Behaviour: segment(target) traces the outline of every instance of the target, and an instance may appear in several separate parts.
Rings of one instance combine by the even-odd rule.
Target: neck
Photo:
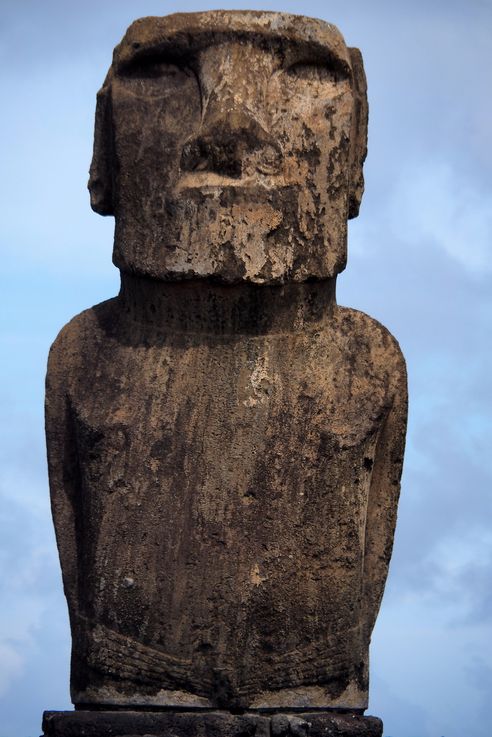
[[[141,277],[122,272],[119,299],[126,314],[136,322],[162,327],[173,332],[231,335],[236,334],[261,335],[271,333],[298,333],[310,330],[319,330],[330,320],[336,304],[335,297],[336,278],[313,282],[270,286],[245,283],[237,285],[221,285],[202,280],[170,282]]]

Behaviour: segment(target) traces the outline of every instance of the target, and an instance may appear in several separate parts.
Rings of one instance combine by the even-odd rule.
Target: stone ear
[[[364,189],[363,164],[367,154],[368,103],[367,98],[367,86],[362,57],[360,50],[356,48],[348,48],[352,70],[353,96],[353,109],[350,150],[350,181],[348,219],[357,217]]]
[[[90,170],[90,176],[88,186],[90,194],[92,209],[100,215],[114,215],[113,180],[113,157],[110,92],[110,86],[105,83],[97,95],[95,122],[93,155]]]

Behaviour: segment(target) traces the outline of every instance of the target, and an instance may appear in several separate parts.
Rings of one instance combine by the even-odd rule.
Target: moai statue
[[[405,367],[398,345],[385,328],[365,314],[335,304],[335,282],[346,263],[347,219],[357,215],[363,188],[362,166],[366,153],[367,108],[365,79],[359,50],[347,48],[337,28],[323,21],[280,13],[213,11],[140,19],[131,25],[117,49],[97,102],[94,152],[89,187],[94,211],[115,217],[114,263],[121,271],[120,295],[79,314],[61,332],[51,350],[47,381],[47,435],[52,506],[73,638],[71,693],[77,712],[63,718],[96,719],[95,735],[105,735],[101,719],[109,719],[111,734],[199,734],[214,719],[213,734],[296,733],[337,727],[330,735],[380,735],[381,721],[362,715],[367,706],[369,644],[385,583],[392,546],[404,446],[407,401]],[[65,734],[58,716],[52,713],[45,718],[46,734]]]

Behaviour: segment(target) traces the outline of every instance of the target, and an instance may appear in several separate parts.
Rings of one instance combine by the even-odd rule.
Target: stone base
[[[125,711],[82,710],[70,712],[45,712],[43,716],[43,737],[257,737],[381,737],[383,725],[379,718],[355,714],[319,711],[266,714],[249,712],[239,715],[224,711],[183,712],[171,711]]]

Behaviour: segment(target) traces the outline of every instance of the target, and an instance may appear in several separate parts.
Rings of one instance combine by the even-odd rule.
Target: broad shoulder
[[[363,312],[352,308],[338,307],[336,313],[338,332],[342,340],[347,344],[347,350],[360,360],[368,361],[377,372],[382,371],[391,375],[399,383],[406,380],[406,367],[405,360],[398,342],[388,329],[375,319]]]
[[[61,329],[51,347],[48,362],[48,374],[61,372],[65,373],[78,367],[82,367],[88,357],[93,354],[99,343],[107,337],[108,329],[116,320],[117,314],[116,309],[116,297],[98,304],[80,313],[73,318]]]

